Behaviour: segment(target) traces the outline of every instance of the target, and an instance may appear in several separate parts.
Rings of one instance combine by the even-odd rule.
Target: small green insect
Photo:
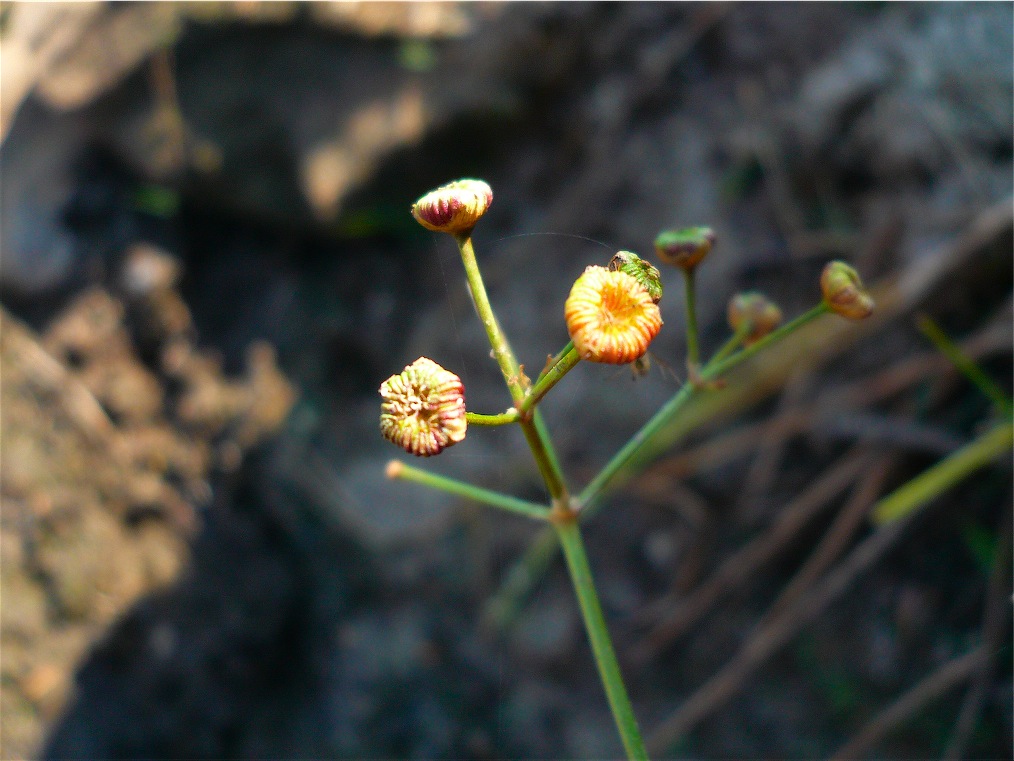
[[[645,288],[654,303],[658,304],[662,296],[662,285],[659,270],[648,262],[644,260],[634,253],[629,251],[620,251],[613,256],[608,265],[608,269],[612,271],[621,271],[631,276]]]

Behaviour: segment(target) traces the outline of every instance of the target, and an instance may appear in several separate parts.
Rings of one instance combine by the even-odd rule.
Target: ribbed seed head
[[[462,179],[442,186],[421,197],[412,207],[411,211],[414,218],[423,226],[432,231],[458,234],[470,232],[489,207],[493,198],[492,190],[486,182],[474,179]]]
[[[646,289],[633,277],[622,271],[611,271],[603,267],[589,266],[574,284],[565,305],[565,318],[569,333],[582,359],[609,364],[624,364],[634,361],[646,352],[650,343],[660,330],[662,321],[659,309]]]
[[[831,310],[847,319],[860,320],[870,316],[874,308],[874,301],[863,284],[856,270],[846,263],[839,261],[832,261],[825,266],[820,281],[824,301]]]
[[[744,345],[750,345],[771,332],[781,324],[783,318],[780,308],[763,294],[758,292],[746,292],[735,295],[729,302],[727,312],[728,323],[734,332],[739,330],[742,326],[748,322],[752,328],[744,340]]]
[[[380,428],[384,437],[412,454],[424,457],[438,454],[444,449],[464,439],[467,425],[463,383],[459,377],[428,358],[420,357],[400,373],[389,378],[379,387],[382,398]]]

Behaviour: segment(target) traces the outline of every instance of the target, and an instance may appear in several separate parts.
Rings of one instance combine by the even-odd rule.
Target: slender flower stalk
[[[686,323],[687,359],[688,367],[694,370],[699,366],[700,358],[698,331],[696,312],[696,286],[695,269],[684,269],[685,299]]]
[[[546,506],[519,499],[444,476],[420,469],[397,460],[393,460],[388,463],[386,471],[388,478],[412,482],[514,513],[539,520],[548,520],[550,512]]]
[[[575,519],[554,522],[566,560],[595,659],[628,759],[648,759],[634,712],[627,693],[598,597],[578,525]]]
[[[517,422],[519,418],[519,414],[517,410],[513,408],[502,413],[490,415],[468,412],[466,416],[468,424],[482,426],[496,426],[505,425]]]
[[[656,253],[661,261],[682,270],[684,276],[686,317],[687,365],[693,377],[700,363],[699,337],[696,313],[696,269],[707,256],[715,244],[716,236],[709,227],[690,227],[661,232],[654,242]]]
[[[746,338],[752,331],[753,327],[751,322],[746,321],[737,328],[733,334],[711,358],[707,364],[712,364],[722,361],[742,346]]]
[[[582,511],[599,498],[615,476],[657,432],[666,426],[675,415],[687,402],[698,386],[689,381],[627,442],[585,488],[576,499],[577,508]],[[771,344],[780,340],[827,311],[827,305],[822,303],[746,348],[733,355],[717,361],[709,362],[700,372],[701,381],[707,381],[718,378]]]
[[[541,380],[545,376],[572,351],[574,350],[574,345],[573,341],[569,341],[557,354],[547,358],[546,364],[540,373],[537,380]]]
[[[459,248],[470,292],[479,317],[485,327],[489,341],[516,408],[520,406],[526,393],[522,370],[495,316],[486,291],[476,259],[471,235],[454,235]],[[569,495],[563,475],[543,423],[540,419],[526,420],[522,418],[519,422],[554,504],[569,504]]]
[[[577,365],[581,358],[578,352],[571,343],[571,349],[557,361],[543,374],[539,378],[519,407],[517,411],[523,415],[528,413],[570,370]]]

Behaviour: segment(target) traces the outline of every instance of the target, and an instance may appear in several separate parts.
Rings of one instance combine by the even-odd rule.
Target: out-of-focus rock
[[[197,523],[195,508],[209,502],[208,482],[215,473],[236,470],[248,450],[279,429],[294,401],[294,390],[277,367],[273,349],[264,343],[250,346],[246,378],[225,379],[218,361],[194,347],[190,314],[175,288],[181,266],[172,256],[145,243],[130,248],[120,280],[127,297],[126,304],[101,287],[86,290],[55,318],[41,340],[15,319],[0,311],[0,431],[5,446],[0,468],[0,548],[2,552],[0,631],[4,643],[2,707],[6,724],[0,757],[30,757],[37,751],[43,724],[55,718],[72,690],[72,669],[99,634],[136,599],[175,578],[186,560],[188,539]],[[173,368],[150,368],[138,357],[137,339],[180,356]],[[180,392],[166,394],[168,373]]]

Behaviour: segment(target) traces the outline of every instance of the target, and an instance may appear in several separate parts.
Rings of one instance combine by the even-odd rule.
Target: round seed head
[[[874,302],[854,268],[841,261],[832,261],[826,265],[821,275],[820,282],[824,301],[832,311],[850,320],[860,320],[870,316],[874,308]]]
[[[424,457],[438,454],[444,449],[464,439],[467,425],[463,383],[459,377],[427,358],[421,357],[398,374],[392,376],[382,383],[379,390],[383,400],[381,407],[380,430],[385,438],[412,454]]]
[[[619,251],[609,262],[608,269],[614,271],[621,271],[633,277],[647,290],[654,303],[658,304],[662,296],[663,289],[659,270],[648,262],[631,251]]]
[[[708,227],[690,227],[660,233],[654,243],[657,255],[662,262],[689,272],[697,267],[708,254],[714,245],[716,237],[712,229]]]
[[[414,218],[424,227],[433,231],[454,234],[469,233],[491,204],[493,196],[490,186],[482,180],[463,179],[449,183],[434,190],[421,197],[412,207],[411,211]]]
[[[742,325],[749,323],[752,328],[744,340],[744,345],[750,345],[771,332],[782,323],[782,312],[778,306],[761,293],[757,292],[747,292],[738,294],[731,299],[728,305],[727,314],[728,322],[733,331],[738,331]]]
[[[634,361],[646,352],[650,343],[660,330],[662,321],[659,309],[646,289],[633,277],[622,271],[613,271],[597,266],[589,266],[574,284],[565,305],[565,318],[569,333],[582,359],[609,364],[626,364]]]

